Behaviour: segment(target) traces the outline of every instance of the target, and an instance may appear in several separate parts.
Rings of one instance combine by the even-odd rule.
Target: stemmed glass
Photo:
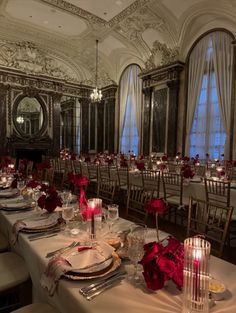
[[[115,204],[112,204],[107,206],[108,210],[107,211],[107,220],[109,227],[110,234],[111,233],[113,233],[113,226],[115,221],[119,219],[119,206]]]
[[[62,210],[62,218],[64,219],[66,223],[65,232],[69,232],[69,222],[74,216],[74,207],[72,206],[64,206]]]
[[[131,261],[134,265],[134,270],[133,277],[132,275],[131,279],[133,282],[138,283],[140,282],[140,278],[138,274],[138,263],[141,259],[144,253],[144,251],[143,247],[145,243],[145,239],[147,227],[143,224],[138,224],[140,225],[135,225],[132,227],[130,232],[127,237],[128,245],[128,256]]]

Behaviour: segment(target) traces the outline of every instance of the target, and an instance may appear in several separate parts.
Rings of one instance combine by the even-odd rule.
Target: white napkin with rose
[[[89,268],[102,263],[111,258],[114,248],[105,242],[100,241],[91,246],[81,246],[73,248],[68,252],[63,255],[57,256],[51,259],[48,264],[45,272],[41,278],[41,283],[42,287],[46,288],[51,296],[53,295],[56,289],[59,280],[61,276],[68,272],[74,272],[78,274],[80,270],[83,271],[87,268],[89,272]]]

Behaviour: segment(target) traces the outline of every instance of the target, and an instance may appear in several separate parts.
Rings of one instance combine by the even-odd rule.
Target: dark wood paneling
[[[167,105],[167,88],[165,88],[158,90],[154,91],[153,96],[153,113],[152,134],[152,151],[155,152],[164,152],[165,150],[166,125]]]
[[[103,146],[104,122],[104,103],[102,102],[97,104],[97,152],[102,152],[103,150]]]

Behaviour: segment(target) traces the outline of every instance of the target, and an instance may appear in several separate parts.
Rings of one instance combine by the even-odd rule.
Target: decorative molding
[[[25,90],[25,93],[32,94],[32,95],[36,92],[38,93],[51,92],[51,94],[58,94],[59,96],[64,95],[72,96],[80,98],[83,97],[89,97],[92,90],[92,88],[88,86],[57,80],[59,79],[47,78],[43,77],[34,75],[35,76],[25,74],[19,71],[13,70],[8,70],[0,67],[0,89],[6,88],[10,88],[14,87],[16,89]]]
[[[68,66],[60,60],[47,54],[43,51],[37,47],[33,43],[24,41],[22,42],[11,42],[4,40],[0,40],[0,66],[13,69],[20,70],[28,74],[40,75],[44,75],[61,79],[68,81],[77,81],[77,76],[75,72]]]
[[[178,60],[179,56],[179,47],[170,48],[164,43],[162,43],[156,40],[153,44],[153,48],[151,50],[151,55],[145,63],[145,70],[149,70],[154,69],[160,66],[168,65]]]
[[[41,2],[43,2],[71,13],[89,21],[90,23],[102,26],[107,28],[108,27],[113,27],[119,23],[139,8],[145,5],[151,1],[152,0],[137,0],[135,1],[130,5],[114,17],[108,22],[105,20],[79,7],[73,4],[63,0],[41,0]]]
[[[180,72],[184,69],[184,63],[178,61],[171,64],[160,67],[150,71],[141,73],[139,76],[142,78],[143,82],[143,87],[144,91],[149,88],[154,87],[160,83],[168,83],[168,84],[172,81],[178,81]]]

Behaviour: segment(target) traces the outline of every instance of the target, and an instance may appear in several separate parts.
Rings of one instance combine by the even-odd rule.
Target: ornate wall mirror
[[[31,97],[25,96],[19,98],[15,103],[13,109],[13,117],[14,125],[17,131],[21,136],[28,137],[34,137],[39,135],[45,130],[46,124],[45,107],[39,97]]]

